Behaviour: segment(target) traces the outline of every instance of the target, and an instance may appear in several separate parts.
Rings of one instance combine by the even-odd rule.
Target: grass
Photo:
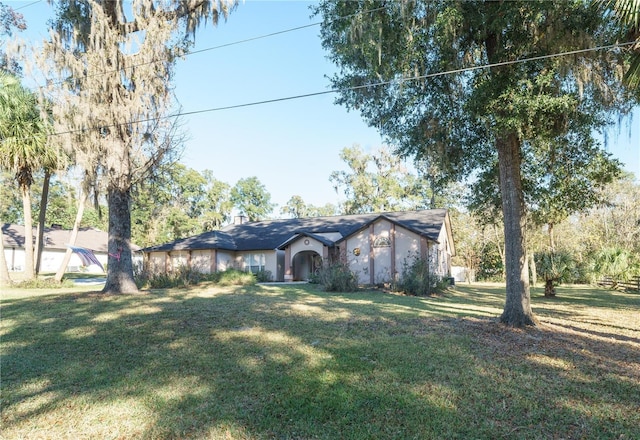
[[[341,294],[322,292],[317,286],[296,284],[156,290],[137,295],[107,296],[87,291],[53,291],[48,294],[2,296],[1,342],[2,438],[243,439],[500,439],[593,439],[640,439],[640,344],[639,295],[577,287],[558,288],[558,297],[546,300],[539,291],[533,294],[534,311],[542,323],[532,330],[507,329],[496,322],[504,301],[504,289],[497,285],[463,285],[440,297],[407,297],[376,291]]]

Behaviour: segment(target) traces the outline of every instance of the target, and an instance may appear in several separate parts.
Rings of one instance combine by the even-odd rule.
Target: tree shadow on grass
[[[456,297],[427,300],[379,293],[329,294],[310,287],[249,287],[213,291],[184,290],[118,297],[92,294],[67,295],[3,302],[2,368],[3,380],[3,425],[9,434],[40,433],[42,437],[108,435],[119,429],[122,438],[419,438],[565,438],[637,436],[640,416],[632,410],[640,405],[640,374],[632,361],[640,356],[637,342],[613,340],[605,345],[586,332],[545,323],[544,328],[524,331],[505,328],[472,307],[468,296],[456,306]]]
[[[520,404],[525,409],[514,423],[523,427],[517,431],[525,438],[632,438],[638,435],[640,417],[635,409],[640,403],[640,372],[637,367],[640,356],[640,344],[636,341],[611,341],[607,344],[582,329],[556,325],[543,320],[539,327],[525,331],[497,326],[488,321],[468,318],[461,322],[465,332],[475,334],[478,357],[484,360],[492,369],[486,372],[488,379],[499,386],[506,397],[506,404],[509,409]],[[505,382],[498,379],[501,375],[512,376],[514,380],[508,382],[531,390],[531,396],[513,394],[513,387],[504,387]]]
[[[640,297],[627,293],[604,288],[585,285],[577,285],[573,286],[556,286],[557,296],[553,297],[546,297],[543,295],[536,296],[536,299],[542,302],[547,302],[560,301],[564,303],[573,303],[585,307],[599,307],[603,308],[630,307],[640,305]],[[544,290],[540,289],[541,293]]]

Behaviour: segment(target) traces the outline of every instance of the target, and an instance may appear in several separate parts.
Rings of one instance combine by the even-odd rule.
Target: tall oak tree
[[[235,5],[234,0],[63,0],[58,3],[58,14],[53,22],[52,39],[46,44],[47,62],[55,67],[61,79],[50,81],[50,91],[56,98],[57,133],[75,150],[77,161],[89,170],[97,169],[105,184],[109,211],[108,274],[103,293],[137,292],[133,276],[131,242],[131,187],[172,148],[170,123],[166,118],[173,107],[171,82],[176,59],[185,54],[199,26],[207,22],[217,23],[221,17],[225,17]]]
[[[370,125],[376,127],[396,145],[398,154],[411,155],[427,164],[443,179],[461,179],[476,170],[490,176],[489,167],[497,170],[495,183],[504,221],[506,280],[506,300],[501,322],[513,326],[535,325],[536,319],[531,310],[525,233],[527,190],[521,177],[528,151],[549,143],[539,141],[540,135],[550,139],[563,137],[574,123],[604,121],[611,112],[630,108],[629,100],[620,82],[622,71],[618,50],[595,50],[600,46],[614,44],[622,34],[614,23],[585,1],[426,1],[411,0],[395,2],[325,0],[315,9],[323,18],[321,33],[323,45],[339,69],[332,79],[333,87],[341,91],[337,102],[360,112]]]

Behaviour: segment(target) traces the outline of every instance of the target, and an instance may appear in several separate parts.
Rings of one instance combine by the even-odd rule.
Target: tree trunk
[[[45,168],[45,172],[40,206],[37,233],[36,247],[35,256],[36,254],[35,270],[36,276],[40,271],[41,259],[44,246],[44,232],[46,212],[51,175],[51,171]]]
[[[498,228],[494,223],[493,228],[496,239],[496,247],[499,253],[501,259],[502,265],[502,279],[505,280],[506,278],[506,258],[505,253],[506,241],[504,245],[500,242]],[[504,235],[504,230],[503,233]]]
[[[9,273],[5,255],[4,248],[4,230],[3,226],[4,226],[2,222],[0,222],[0,239],[0,286],[6,286],[11,284],[11,279]]]
[[[78,202],[78,206],[75,220],[71,235],[69,241],[69,245],[74,247],[77,237],[79,228],[82,220],[84,208],[88,196],[85,191],[80,190],[80,197]],[[61,264],[55,276],[55,281],[59,283],[61,282],[65,273],[73,252],[71,248],[69,247],[66,251],[65,255]]]
[[[546,280],[545,283],[545,294],[544,292],[545,297],[554,297],[556,294],[553,280]]]
[[[111,187],[108,192],[109,222],[108,263],[107,278],[103,293],[138,293],[138,288],[134,282],[131,243],[130,189],[123,190],[123,189]]]
[[[25,280],[32,280],[35,278],[34,265],[34,248],[33,233],[32,216],[30,192],[28,185],[21,184],[20,189],[23,203],[24,225],[25,230],[24,237],[25,260],[24,269],[24,274]]]
[[[521,177],[521,145],[517,134],[513,129],[505,128],[497,134],[495,143],[498,154],[499,166],[499,178],[504,224],[505,251],[506,299],[505,306],[499,321],[509,326],[522,327],[537,324],[531,309],[528,271],[526,257],[524,198]],[[486,36],[484,41],[488,61],[493,64],[502,61],[499,55],[501,40],[500,34],[490,31]],[[490,71],[496,81],[500,75],[506,77],[513,72],[505,71],[506,67],[492,67]],[[497,3],[486,3],[488,14],[496,13]],[[507,117],[506,112],[502,117]]]
[[[533,253],[529,253],[528,257],[530,270],[531,274],[531,281],[534,287],[536,286],[537,282],[537,267],[535,261],[535,256]]]
[[[505,324],[516,327],[532,326],[537,324],[531,308],[525,237],[525,219],[523,195],[521,179],[521,156],[519,140],[516,134],[512,132],[496,139],[496,145],[498,152],[500,185],[504,223],[505,250],[506,288],[506,302],[500,321]]]

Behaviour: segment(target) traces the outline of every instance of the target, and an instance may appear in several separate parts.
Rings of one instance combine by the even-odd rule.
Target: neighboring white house
[[[475,271],[467,267],[461,266],[451,266],[451,276],[455,282],[467,282],[471,283],[476,281],[475,275]]]
[[[455,253],[450,220],[446,209],[432,210],[273,220],[253,222],[235,222],[218,231],[212,231],[160,245],[142,249],[147,267],[153,272],[162,273],[170,272],[182,266],[188,266],[206,274],[231,268],[255,272],[264,271],[270,272],[274,281],[288,281],[305,280],[325,262],[345,261],[363,284],[378,284],[396,279],[405,264],[417,257],[425,259],[430,262],[433,273],[448,278],[451,273],[451,258]]]
[[[69,244],[72,231],[59,228],[55,226],[44,230],[44,245],[39,272],[56,272],[60,267]],[[12,224],[3,224],[2,229],[5,257],[9,271],[23,271],[25,264],[25,226]],[[92,251],[98,261],[105,267],[108,260],[108,233],[95,228],[81,228],[78,232],[75,247],[81,248]],[[91,264],[78,253],[73,253],[67,268],[67,272],[85,271],[90,272],[102,272],[102,268],[95,264]],[[132,246],[132,250],[136,251],[141,249],[137,246]],[[35,240],[36,231],[34,230],[33,235]]]

